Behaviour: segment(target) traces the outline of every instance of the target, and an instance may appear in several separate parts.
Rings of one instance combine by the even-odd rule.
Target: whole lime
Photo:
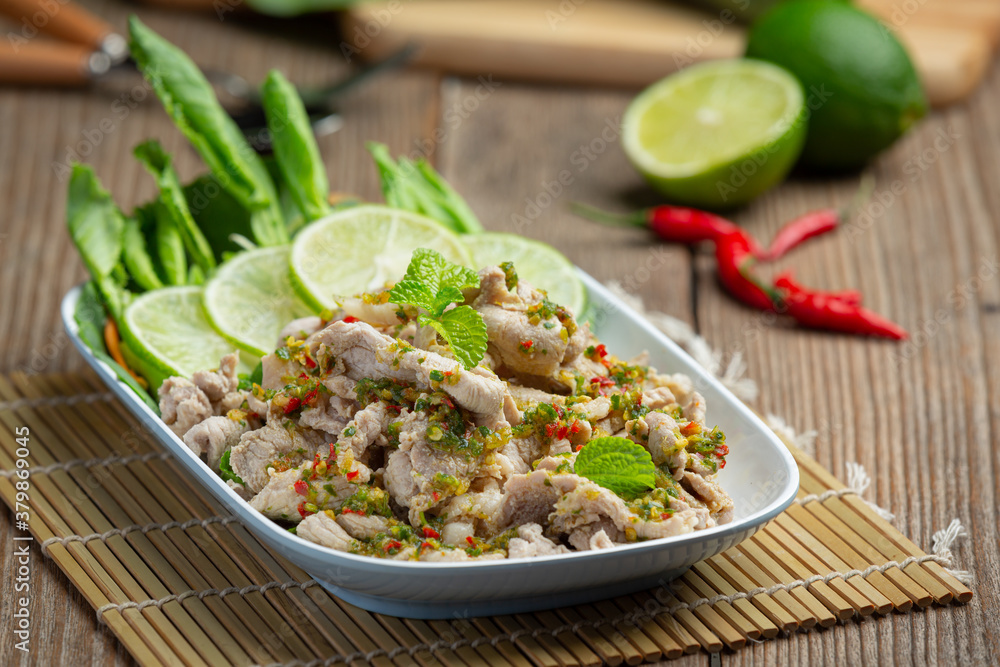
[[[906,51],[893,34],[874,17],[847,4],[826,0],[795,0],[778,5],[750,27],[746,56],[776,63],[791,71],[804,86],[811,115],[802,160],[804,164],[821,169],[840,170],[856,168],[890,145],[927,112],[927,103],[918,76]]]

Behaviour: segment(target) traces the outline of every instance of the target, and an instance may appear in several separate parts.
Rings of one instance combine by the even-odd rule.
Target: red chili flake
[[[680,427],[680,433],[686,437],[702,432],[701,425],[696,422],[691,421]]]
[[[557,434],[557,439],[565,439],[569,432],[569,426],[564,425],[558,429]]]
[[[298,505],[297,510],[301,517],[305,518],[312,513],[305,509],[305,502],[303,502]]]
[[[297,409],[301,407],[301,400],[296,397],[291,397],[286,405],[284,409],[284,414],[287,415],[292,413]]]
[[[582,444],[577,446],[575,451],[579,452],[585,446]]]
[[[365,512],[364,511],[356,510],[346,507],[341,509],[341,514],[356,514],[364,516]]]
[[[666,520],[672,517],[672,512],[663,512],[665,513],[661,513],[660,518],[662,520]]]
[[[423,526],[422,530],[424,537],[438,539],[440,538],[440,533],[431,527],[429,526]]]
[[[387,553],[392,550],[402,548],[402,543],[396,540],[392,540],[384,545],[383,550]]]
[[[356,479],[359,475],[359,471],[355,470],[350,472],[346,473],[346,478],[352,481]]]
[[[360,321],[357,317],[351,316],[347,316],[343,318],[343,322],[348,323],[354,323]]]
[[[437,491],[433,491],[435,492],[432,492],[432,497],[434,500],[435,501],[439,501],[440,497],[440,495]]]
[[[525,351],[529,350],[533,347],[534,343],[533,341],[529,340],[525,341],[521,341],[520,346]]]
[[[596,354],[601,358],[606,357],[608,353],[604,344],[599,344],[595,349]]]
[[[546,436],[550,437],[554,436],[557,427],[556,424],[550,423],[545,425],[545,430]]]
[[[727,445],[723,444],[718,446],[713,452],[716,456],[723,457],[729,454],[729,449]]]
[[[295,482],[293,486],[296,493],[303,496],[307,496],[309,491],[309,487],[306,481],[300,479]]]
[[[575,420],[570,428],[569,432],[572,434],[576,434],[580,432],[582,428],[579,420]]]
[[[311,369],[316,368],[317,364],[316,363],[311,357],[307,356],[305,358],[305,363],[306,367]]]
[[[317,397],[318,393],[318,389],[314,389],[310,391],[303,397],[302,402],[308,404],[312,404]]]
[[[559,418],[561,419],[565,418],[565,411],[562,407],[558,405],[553,406]]]
[[[467,542],[470,546],[475,547],[475,541],[473,537],[471,536],[467,536],[466,539]]]
[[[726,460],[722,459],[718,464],[720,469],[724,469],[726,465]]]

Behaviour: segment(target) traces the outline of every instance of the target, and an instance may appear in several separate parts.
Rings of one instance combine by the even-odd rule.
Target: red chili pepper
[[[766,261],[773,261],[778,259],[807,240],[832,231],[836,229],[842,220],[843,213],[835,209],[823,209],[807,213],[792,220],[784,225],[775,236],[767,250],[760,254],[760,259]]]
[[[423,541],[420,546],[420,550],[422,551],[429,548],[434,548],[434,546],[431,542]]]
[[[429,538],[439,539],[441,534],[430,526],[425,526],[422,528],[423,536]]]
[[[569,427],[565,425],[558,429],[556,436],[557,436],[557,439],[565,439],[569,432]]]
[[[287,415],[292,413],[297,409],[301,407],[301,400],[296,397],[291,397],[287,403],[284,408],[284,414]]]
[[[898,340],[906,339],[908,335],[906,331],[894,323],[864,308],[855,300],[846,300],[834,294],[809,290],[797,284],[787,274],[780,277],[780,304],[786,313],[792,317],[800,324],[806,327],[838,331],[855,334],[887,337]]]
[[[305,363],[306,367],[311,369],[316,368],[317,364],[316,363],[311,357],[307,356],[305,358]]]
[[[467,536],[466,539],[467,542],[470,546],[475,547],[475,541],[473,537],[471,536]]]
[[[702,432],[701,425],[696,422],[689,422],[680,427],[680,433],[686,437]]]
[[[752,307],[762,310],[773,310],[774,298],[753,279],[748,272],[754,261],[754,252],[755,244],[750,236],[742,230],[736,229],[716,240],[716,257],[720,282],[733,297]]]
[[[345,475],[347,479],[352,481],[358,478],[359,474],[359,470],[355,470],[349,472]]]
[[[305,509],[305,502],[301,502],[297,507],[297,510],[301,517],[305,518],[313,513]]]
[[[575,420],[570,428],[570,433],[575,434],[579,433],[582,429],[581,425],[579,420]]]
[[[302,403],[311,404],[316,398],[318,394],[318,388],[315,388],[306,393],[306,394],[302,399]]]
[[[309,491],[309,487],[306,481],[300,479],[295,482],[293,486],[296,493],[303,496],[307,496]]]
[[[672,517],[672,512],[663,512],[665,513],[661,513],[660,518],[662,520],[666,520]]]
[[[346,323],[354,323],[360,321],[359,318],[352,316],[345,316],[342,321]]]
[[[393,540],[388,542],[384,545],[383,550],[387,553],[392,550],[402,548],[402,543],[396,540]]]
[[[691,208],[664,205],[650,208],[633,214],[616,215],[579,203],[572,203],[571,208],[577,214],[600,223],[621,226],[646,226],[664,240],[688,244],[706,241],[715,241],[737,229],[735,224],[717,215]]]
[[[440,499],[440,495],[437,491],[433,491],[435,492],[432,492],[432,497],[435,502],[439,501]]]

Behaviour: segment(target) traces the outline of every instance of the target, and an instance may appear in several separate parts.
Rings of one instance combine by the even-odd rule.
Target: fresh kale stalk
[[[369,142],[367,147],[375,162],[381,178],[383,194],[389,206],[415,212],[439,221],[456,233],[467,234],[483,232],[483,227],[464,199],[441,177],[425,159],[411,160],[403,156],[395,162],[384,144]]]
[[[287,186],[293,200],[307,223],[322,217],[331,210],[327,200],[329,192],[329,181],[311,127],[305,107],[294,86],[278,70],[272,70],[261,88],[262,100],[272,141],[274,155],[283,183]]]
[[[248,143],[236,124],[220,105],[209,82],[186,54],[148,28],[133,15],[130,19],[130,51],[140,69],[157,94],[169,115],[198,151],[219,183],[251,213],[251,225],[255,241],[260,245],[279,245],[289,242],[288,233],[278,207],[277,191],[262,160]]]

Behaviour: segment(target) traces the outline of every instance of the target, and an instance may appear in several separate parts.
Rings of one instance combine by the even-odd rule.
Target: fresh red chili
[[[780,295],[780,307],[800,324],[806,327],[838,331],[855,334],[887,337],[898,340],[906,339],[909,335],[901,327],[877,314],[862,307],[858,301],[842,299],[833,293],[809,290],[796,283],[787,275],[782,275],[776,282]]]
[[[307,496],[309,491],[308,483],[300,479],[295,482],[293,486],[295,491],[298,495]]]
[[[646,226],[661,238],[668,241],[688,244],[706,241],[717,241],[722,237],[739,229],[734,223],[715,214],[691,208],[664,205],[653,207],[636,213],[620,215],[610,213],[579,203],[572,203],[572,208],[577,214],[600,223],[621,226]],[[756,242],[752,245],[756,249]]]
[[[740,229],[736,229],[716,240],[716,259],[720,282],[733,297],[752,307],[763,310],[773,310],[774,299],[748,272],[754,261],[754,243],[747,233]]]
[[[440,538],[440,534],[436,530],[429,526],[424,526],[422,529],[423,536],[427,538],[431,538],[438,539]]]
[[[783,257],[786,253],[810,239],[830,232],[836,229],[840,223],[843,216],[842,212],[835,209],[821,209],[807,213],[792,220],[784,225],[775,236],[767,250],[760,255],[760,259],[767,261],[773,261]]]
[[[296,397],[291,397],[287,403],[284,408],[284,414],[287,415],[292,413],[297,409],[301,407],[301,400]]]
[[[354,323],[359,321],[358,317],[348,315],[350,316],[343,317],[343,322],[346,323]]]

